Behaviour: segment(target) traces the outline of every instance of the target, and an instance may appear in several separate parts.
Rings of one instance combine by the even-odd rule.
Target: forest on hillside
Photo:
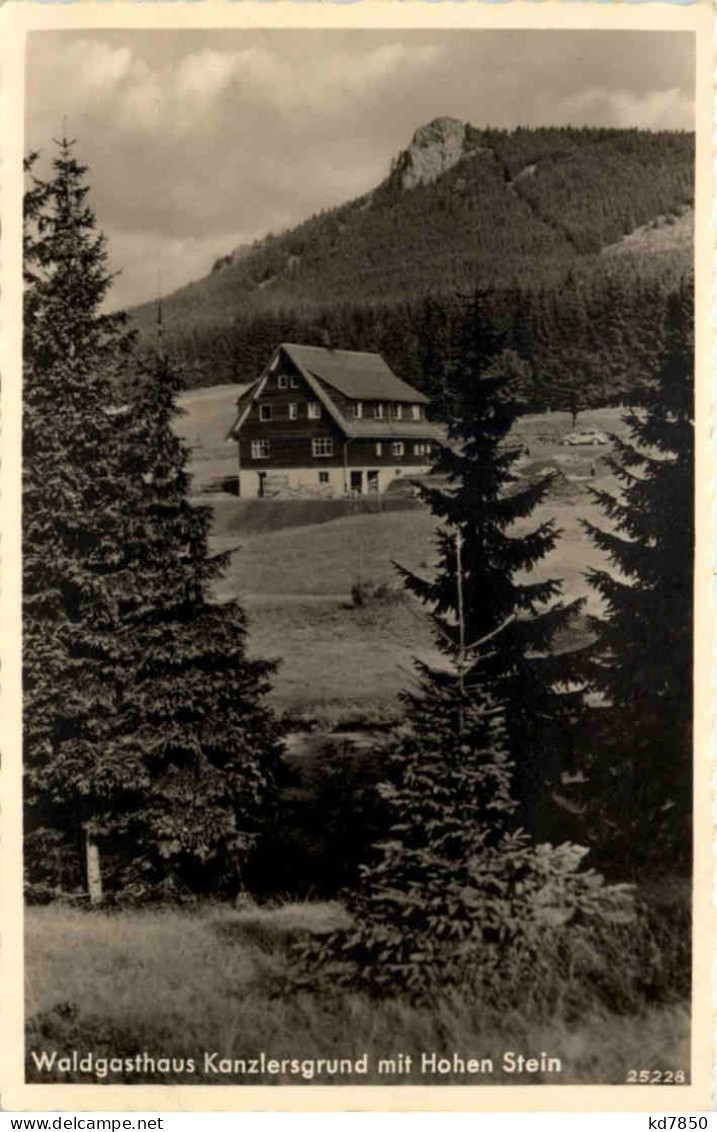
[[[440,368],[441,336],[432,344],[427,340],[439,329],[426,312],[435,300],[449,326],[462,296],[478,285],[491,292],[490,306],[513,346],[530,367],[535,407],[560,407],[566,382],[584,404],[595,405],[620,400],[624,393],[618,374],[632,372],[638,382],[649,375],[650,359],[657,347],[664,297],[689,270],[686,248],[612,258],[600,254],[639,226],[672,224],[690,208],[693,198],[694,135],[684,133],[602,129],[476,130],[468,127],[465,158],[435,182],[404,191],[393,174],[370,195],[312,218],[287,233],[267,236],[239,257],[219,260],[211,274],[169,297],[164,303],[165,341],[185,369],[189,386],[254,379],[279,341],[331,342],[342,348],[379,349],[400,375],[420,386],[427,356]],[[144,342],[152,341],[154,303],[131,312]]]
[[[485,291],[486,306],[506,345],[523,362],[523,399],[531,410],[599,407],[622,402],[634,390],[651,381],[664,336],[665,305],[670,291],[682,278],[680,270],[643,275],[628,256],[605,263],[605,270],[595,277],[569,273],[560,288],[549,286],[524,289],[518,286]],[[253,380],[268,362],[278,342],[285,341],[322,345],[328,341],[340,348],[379,352],[400,377],[431,394],[439,383],[447,361],[450,338],[461,317],[462,292],[411,299],[354,301],[238,314],[230,324],[222,328],[189,327],[181,337],[170,335],[169,347],[184,369],[188,388],[225,382]]]
[[[511,181],[517,194],[546,225],[555,229],[580,252],[596,252],[661,214],[678,212],[692,203],[693,189],[694,138],[691,134],[664,132],[652,133],[635,130],[564,130],[489,132],[491,148],[502,165],[506,181]]]

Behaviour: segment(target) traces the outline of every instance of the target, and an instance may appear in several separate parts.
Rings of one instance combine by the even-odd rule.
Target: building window
[[[299,386],[299,381],[297,375],[293,374],[290,377],[290,387],[293,389],[297,389]]]
[[[330,475],[328,471],[318,471],[318,480],[319,484],[325,485],[329,484],[330,480]]]
[[[289,380],[288,375],[284,374],[279,374],[278,378],[277,383],[279,389],[284,389],[288,388],[289,384]]]
[[[430,450],[430,445],[426,443],[422,442],[418,442],[414,444],[414,454],[418,456],[425,456],[429,454]]]
[[[333,454],[333,439],[330,437],[317,437],[312,439],[312,456],[317,457],[331,457]]]
[[[308,419],[320,419],[321,415],[321,407],[319,402],[314,401],[308,403]]]
[[[383,445],[381,441],[376,441],[376,456],[380,457],[383,453]]]
[[[391,451],[393,456],[404,456],[404,441],[396,441],[392,443]]]
[[[251,453],[252,459],[267,459],[270,454],[270,442],[267,440],[256,440],[251,442]]]
[[[384,403],[376,403],[374,406],[374,417],[378,419],[383,419],[384,415]]]
[[[363,415],[363,402],[357,401],[354,405],[354,419],[362,419]]]
[[[403,412],[402,405],[392,404],[388,408],[388,414],[390,418],[397,419],[402,419]]]
[[[412,413],[412,418],[415,420],[420,420],[422,415],[421,412],[421,406],[416,404],[411,405]]]
[[[294,420],[298,419],[298,403],[289,403],[289,419]]]
[[[259,417],[260,421],[265,422],[271,420],[273,415],[272,412],[272,406],[269,404],[260,404],[259,409]]]

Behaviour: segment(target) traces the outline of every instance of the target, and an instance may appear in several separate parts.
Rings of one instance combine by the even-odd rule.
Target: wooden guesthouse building
[[[237,416],[229,434],[238,444],[239,494],[245,498],[268,497],[337,496],[384,492],[395,477],[423,475],[431,469],[433,448],[444,437],[442,428],[426,419],[427,397],[397,377],[378,354],[282,343],[259,378],[244,391],[237,403]]]

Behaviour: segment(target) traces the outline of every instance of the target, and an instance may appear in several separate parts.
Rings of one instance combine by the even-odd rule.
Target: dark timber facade
[[[426,397],[394,375],[379,355],[289,344],[280,344],[262,375],[238,398],[237,417],[229,433],[238,444],[239,492],[244,498],[267,497],[337,496],[383,492],[395,477],[424,474],[430,470],[433,447],[443,438],[440,427],[426,420]]]

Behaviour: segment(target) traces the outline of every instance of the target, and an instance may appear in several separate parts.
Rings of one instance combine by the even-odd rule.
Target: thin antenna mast
[[[158,352],[162,354],[163,338],[163,322],[162,299],[162,282],[161,267],[158,267],[157,272],[157,321],[156,319]]]
[[[465,678],[471,656],[479,647],[498,635],[517,619],[515,612],[507,616],[500,624],[483,636],[470,644],[466,644],[466,633],[463,582],[463,571],[462,554],[463,540],[461,530],[457,529],[455,537],[457,608],[459,639],[457,665],[460,700],[459,711],[459,724],[461,734],[464,728],[464,710],[466,691],[466,683]]]

